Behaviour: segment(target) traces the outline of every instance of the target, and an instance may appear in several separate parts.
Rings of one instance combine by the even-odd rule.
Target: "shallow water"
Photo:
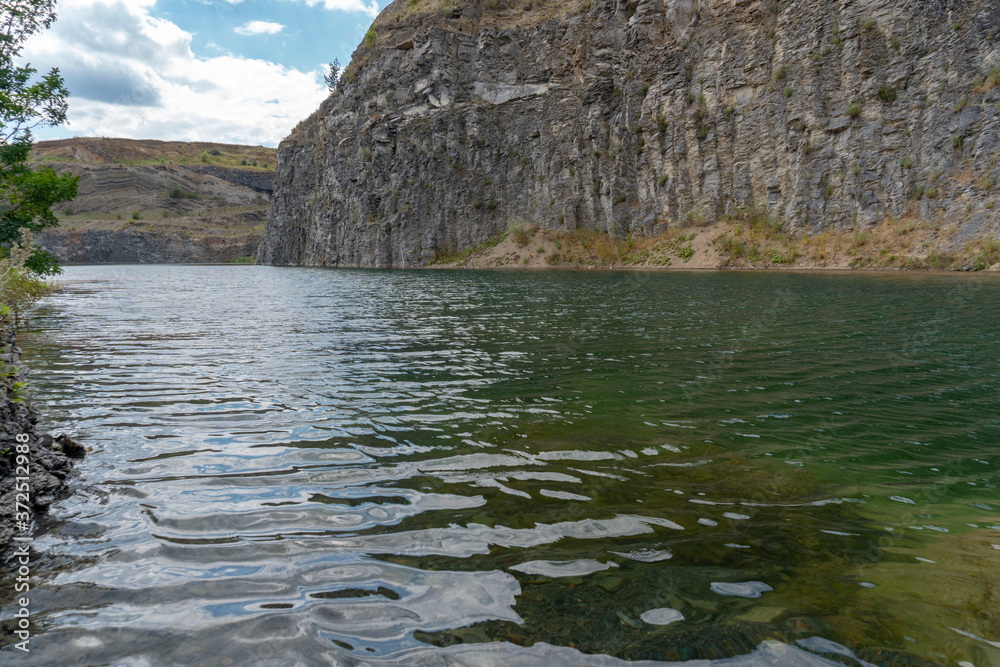
[[[62,292],[46,300],[21,338],[37,404],[51,430],[68,432],[94,450],[81,465],[72,496],[58,503],[40,529],[33,608],[37,632],[23,664],[153,665],[304,664],[600,664],[620,660],[740,659],[740,664],[1000,664],[1000,281],[992,277],[711,273],[340,271],[239,266],[68,267]],[[4,618],[9,620],[11,583],[4,580]]]

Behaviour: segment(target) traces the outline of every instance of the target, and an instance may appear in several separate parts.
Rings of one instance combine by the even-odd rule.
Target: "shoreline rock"
[[[2,376],[0,395],[0,554],[7,555],[16,534],[27,535],[23,530],[18,530],[16,518],[18,492],[16,487],[17,467],[17,436],[27,433],[28,441],[31,523],[36,525],[38,518],[64,491],[73,468],[73,460],[83,457],[86,449],[64,433],[56,437],[39,431],[37,425],[37,413],[27,400],[16,400],[16,383],[24,382],[28,373],[20,363],[21,350],[16,346],[16,332],[8,322],[0,326],[0,370],[6,371]]]

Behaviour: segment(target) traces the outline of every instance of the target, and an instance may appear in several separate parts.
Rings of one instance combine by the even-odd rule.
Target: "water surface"
[[[46,554],[35,567],[36,636],[25,664],[151,665],[476,664],[567,664],[733,658],[747,664],[1000,664],[1000,478],[1000,281],[988,277],[713,273],[341,271],[240,266],[68,267],[63,291],[42,303],[21,342],[33,371],[34,398],[50,429],[67,431],[93,449],[74,483],[74,494],[55,506],[34,544]]]

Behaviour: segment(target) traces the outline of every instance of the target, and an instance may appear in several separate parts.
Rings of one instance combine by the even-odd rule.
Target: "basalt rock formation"
[[[616,236],[658,234],[673,226],[714,220],[738,208],[764,207],[791,232],[862,229],[896,215],[952,222],[965,238],[997,232],[1000,141],[1000,0],[583,0],[579,2],[396,0],[378,16],[336,91],[280,145],[273,205],[257,259],[262,263],[377,267],[422,265],[439,255],[474,245],[520,221],[548,229],[595,228]]]

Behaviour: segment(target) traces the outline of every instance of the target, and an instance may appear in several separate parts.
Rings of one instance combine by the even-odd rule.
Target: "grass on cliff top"
[[[273,170],[277,161],[277,150],[268,147],[202,142],[174,142],[104,138],[76,138],[63,140],[36,142],[32,152],[32,161],[40,161],[85,164],[152,165],[164,164],[187,165],[210,165],[228,168],[239,168],[262,171]]]

